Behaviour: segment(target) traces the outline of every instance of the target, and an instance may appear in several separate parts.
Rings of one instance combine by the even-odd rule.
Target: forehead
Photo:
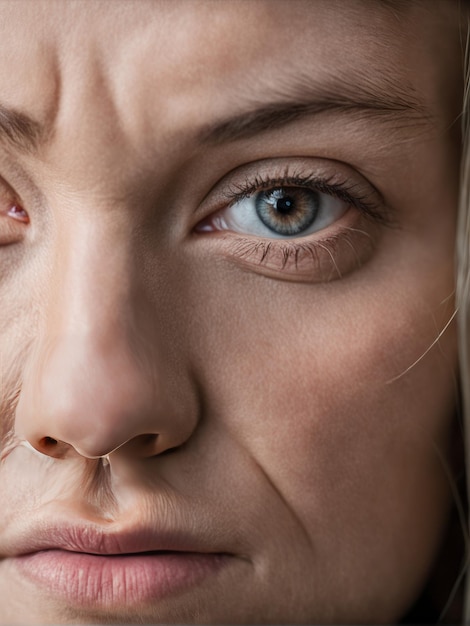
[[[371,79],[378,78],[384,69],[393,69],[405,82],[426,53],[433,53],[434,62],[441,54],[447,60],[451,47],[444,34],[457,35],[458,3],[451,0],[423,4],[419,2],[398,3],[375,0],[252,0],[215,2],[210,0],[137,1],[113,0],[68,2],[41,0],[20,3],[13,1],[0,4],[4,17],[1,21],[0,77],[3,99],[10,105],[21,104],[42,115],[51,114],[60,91],[72,90],[76,93],[106,87],[119,106],[129,107],[145,93],[161,104],[159,115],[174,113],[189,94],[196,101],[211,89],[214,102],[204,104],[215,107],[227,94],[234,95],[241,89],[245,95],[279,84],[295,71],[318,81],[336,71],[346,74],[361,65]],[[434,68],[421,66],[423,78]]]
[[[393,98],[429,117],[442,117],[446,126],[458,103],[461,68],[459,61],[459,3],[452,0],[398,2],[381,0],[180,0],[141,1],[112,0],[64,2],[60,0],[4,1],[0,5],[3,16],[0,25],[0,104],[31,117],[55,139],[49,156],[56,167],[66,166],[62,155],[69,154],[72,169],[84,178],[95,171],[95,163],[87,168],[82,155],[97,152],[104,155],[111,145],[128,155],[158,152],[163,144],[165,157],[187,149],[189,139],[215,121],[243,113],[274,99],[296,99],[302,90],[308,95],[312,89],[331,93],[330,101],[349,89],[349,95],[362,88],[365,93]],[[117,164],[109,162],[106,167],[115,168]]]

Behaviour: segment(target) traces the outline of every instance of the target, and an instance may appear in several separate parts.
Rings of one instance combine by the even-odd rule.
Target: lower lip
[[[55,597],[61,597],[69,604],[82,606],[109,607],[140,605],[151,601],[157,601],[176,593],[186,591],[202,582],[205,578],[218,572],[229,559],[228,555],[185,552],[155,552],[138,554],[106,556],[60,550],[46,550],[15,558],[16,565],[23,575]]]

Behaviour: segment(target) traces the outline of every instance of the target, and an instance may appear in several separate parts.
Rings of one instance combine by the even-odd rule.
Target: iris
[[[291,187],[282,187],[263,191],[257,194],[255,200],[255,207],[258,216],[265,226],[277,234],[291,236],[298,235],[311,226],[317,217],[319,210],[319,194],[313,190]]]

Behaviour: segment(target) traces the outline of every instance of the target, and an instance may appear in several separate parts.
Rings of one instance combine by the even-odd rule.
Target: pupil
[[[291,211],[294,206],[294,202],[291,197],[287,196],[288,197],[278,199],[276,207],[277,211],[282,214],[287,214],[291,212]]]

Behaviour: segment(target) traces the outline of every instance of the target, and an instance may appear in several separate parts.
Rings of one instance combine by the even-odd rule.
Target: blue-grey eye
[[[278,235],[291,236],[299,235],[313,224],[318,214],[320,205],[318,193],[313,190],[297,187],[280,187],[257,193],[254,199],[256,213],[265,226]]]
[[[214,214],[199,224],[198,228],[201,232],[220,231],[229,231],[266,238],[277,239],[284,239],[304,237],[328,227],[341,217],[351,207],[346,201],[327,193],[311,188],[291,186],[274,186],[269,189],[262,190],[240,199]]]

